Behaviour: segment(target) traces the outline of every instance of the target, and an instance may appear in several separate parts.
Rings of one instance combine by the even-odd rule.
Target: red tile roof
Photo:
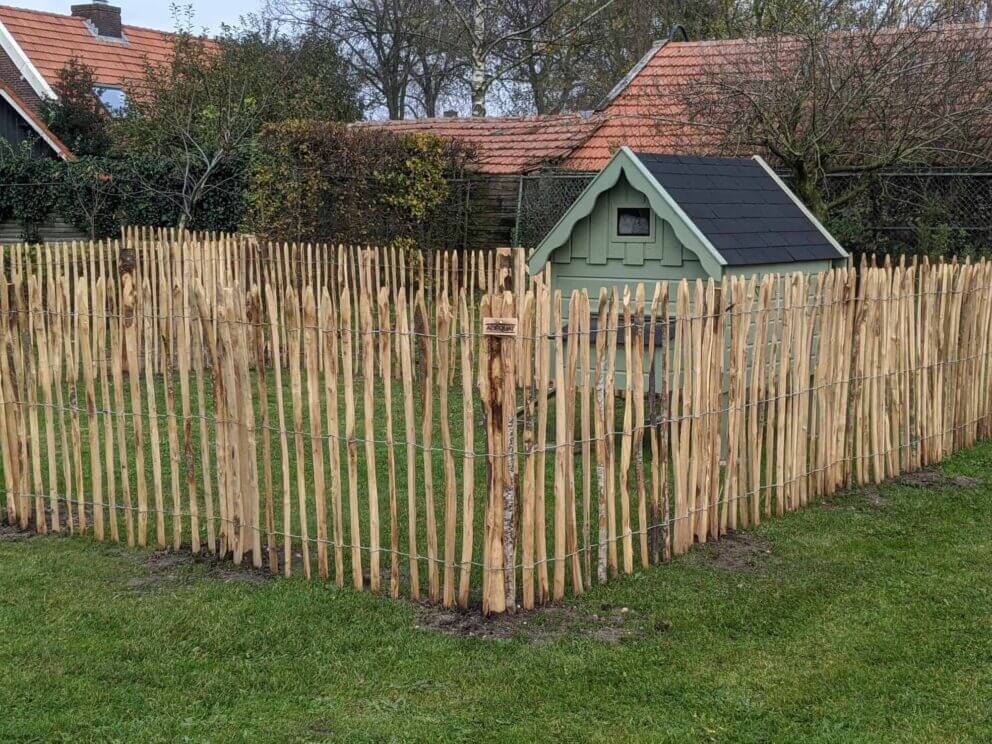
[[[96,37],[81,17],[4,6],[0,6],[0,20],[51,87],[55,85],[60,71],[73,57],[93,68],[98,82],[109,85],[120,85],[126,81],[138,79],[144,76],[146,60],[154,65],[169,62],[174,34],[128,25],[123,26],[124,41],[108,40]]]
[[[362,123],[358,126],[379,127],[400,133],[428,132],[469,144],[475,150],[477,167],[480,172],[494,174],[516,174],[536,170],[546,165],[558,164],[593,133],[604,122],[601,115],[566,114],[549,116],[462,118],[448,117]]]
[[[757,77],[776,63],[774,50],[763,48],[755,39],[728,39],[711,41],[669,42],[657,48],[639,70],[635,70],[628,83],[600,112],[605,121],[585,142],[576,148],[561,164],[566,168],[579,171],[598,171],[605,165],[615,150],[623,144],[638,152],[703,155],[720,153],[719,135],[701,126],[689,124],[684,103],[701,90],[714,75],[751,72]],[[954,40],[988,40],[992,34],[986,24],[958,24],[949,26],[920,37],[920,41],[946,44]],[[785,45],[779,53],[789,54]],[[901,29],[892,29],[893,38]]]
[[[636,151],[659,153],[682,153],[704,154],[708,151],[705,131],[685,125],[683,103],[685,91],[701,82],[704,75],[711,75],[722,66],[734,65],[753,48],[753,42],[741,39],[711,41],[669,42],[659,48],[641,70],[602,112],[606,121],[592,136],[570,154],[563,164],[570,169],[595,172],[603,167],[617,148],[624,144]]]

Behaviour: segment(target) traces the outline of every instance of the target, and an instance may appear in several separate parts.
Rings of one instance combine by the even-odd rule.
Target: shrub
[[[69,162],[36,158],[26,149],[0,151],[0,182],[5,186],[0,191],[0,221],[15,220],[21,227],[25,240],[37,240],[38,225],[55,214],[91,238],[96,239],[115,236],[122,225],[176,226],[180,217],[181,207],[167,196],[176,190],[176,183],[181,177],[176,164],[154,158],[132,157],[123,158],[85,157]],[[189,227],[199,230],[236,231],[241,222],[244,208],[243,198],[245,183],[244,165],[239,161],[232,161],[216,171]]]
[[[350,127],[341,124],[298,120],[264,127],[249,169],[246,199],[245,229],[276,240],[316,241],[327,240],[355,244],[421,244],[427,223],[437,235],[437,222],[445,222],[452,193],[451,180],[461,178],[471,154],[465,147],[429,134],[398,134],[374,127]],[[458,226],[452,224],[450,234],[458,235]]]

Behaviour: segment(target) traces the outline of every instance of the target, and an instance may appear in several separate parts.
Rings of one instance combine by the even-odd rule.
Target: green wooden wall
[[[596,315],[600,288],[630,286],[632,294],[637,284],[644,283],[646,309],[650,308],[656,281],[669,281],[670,314],[674,313],[677,296],[677,283],[683,279],[704,281],[711,277],[695,253],[678,240],[670,223],[653,212],[652,234],[644,237],[621,237],[616,234],[617,208],[650,206],[646,195],[633,187],[623,174],[616,184],[599,195],[589,214],[578,221],[572,230],[569,239],[551,253],[552,290],[561,290],[563,295],[563,314],[567,320],[569,296],[573,290],[585,288],[589,293],[592,312]],[[711,276],[717,282],[726,276],[762,276],[773,273],[783,274],[798,271],[816,273],[830,269],[833,262],[824,260],[783,264],[721,267],[722,274]],[[625,357],[621,352],[617,358],[617,389],[625,388]]]
[[[552,287],[561,290],[566,298],[575,289],[587,289],[594,307],[600,288],[645,283],[647,291],[651,292],[655,282],[661,280],[675,281],[708,277],[697,256],[680,242],[667,221],[653,214],[652,235],[644,237],[620,237],[616,235],[617,209],[627,207],[649,207],[647,196],[634,189],[622,175],[615,186],[599,195],[591,212],[576,224],[568,241],[553,252],[551,257]]]
[[[721,267],[722,274],[709,274],[696,254],[680,242],[668,221],[653,213],[652,235],[641,237],[617,236],[617,209],[627,207],[650,207],[646,195],[632,186],[623,173],[614,186],[598,195],[590,212],[576,223],[567,241],[551,253],[552,290],[562,290],[566,314],[568,298],[573,290],[586,288],[595,314],[600,287],[629,286],[633,289],[639,283],[645,283],[646,302],[650,303],[656,281],[705,280],[711,277],[718,282],[726,275],[745,276],[796,272],[816,273],[832,268],[829,260],[770,265]],[[676,288],[674,284],[670,287],[670,296],[674,304]]]

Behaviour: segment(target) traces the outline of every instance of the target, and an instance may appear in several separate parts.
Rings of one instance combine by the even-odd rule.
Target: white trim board
[[[57,99],[57,95],[28,57],[14,37],[0,20],[0,47],[10,58],[20,73],[39,97],[53,100]]]

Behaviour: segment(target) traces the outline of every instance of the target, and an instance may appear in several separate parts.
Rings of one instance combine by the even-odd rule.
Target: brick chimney
[[[90,3],[71,6],[71,14],[76,17],[85,18],[91,25],[99,36],[119,39],[123,38],[121,15],[121,8],[109,5],[106,0],[94,0]]]

